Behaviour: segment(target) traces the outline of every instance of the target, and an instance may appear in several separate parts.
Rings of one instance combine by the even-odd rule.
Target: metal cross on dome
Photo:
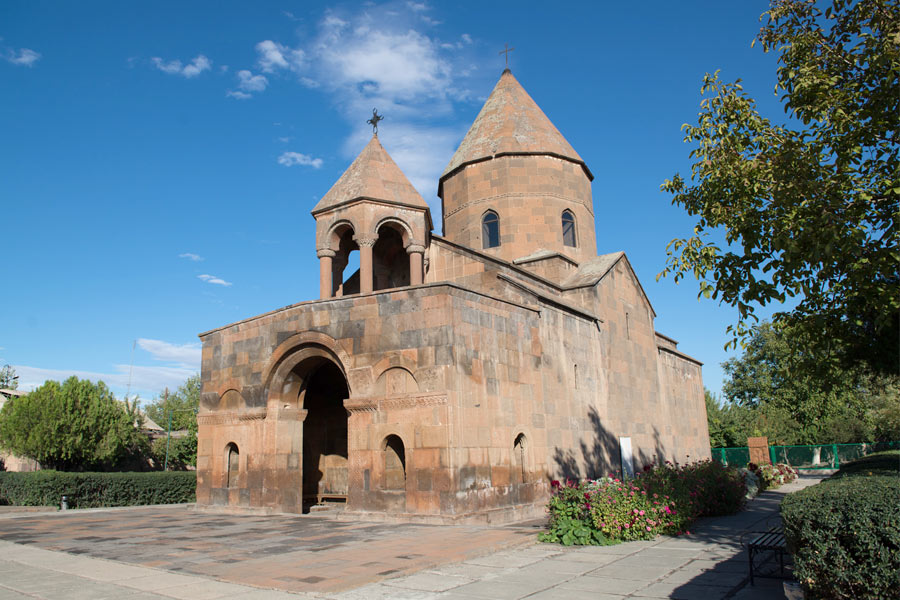
[[[378,115],[377,110],[373,108],[373,117],[366,121],[373,126],[373,134],[377,136],[378,128],[378,123],[385,118],[384,116]]]
[[[509,69],[508,57],[508,53],[516,49],[514,48],[510,48],[506,42],[505,47],[505,49],[497,54],[505,54],[506,68],[507,69]]]

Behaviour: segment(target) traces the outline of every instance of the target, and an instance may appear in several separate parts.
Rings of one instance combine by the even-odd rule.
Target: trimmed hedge
[[[848,464],[830,478],[818,484],[786,496],[781,508],[786,538],[795,561],[795,577],[806,587],[813,597],[827,599],[876,599],[900,597],[900,512],[897,507],[900,496],[900,452],[889,452],[871,455]]]
[[[195,502],[196,472],[93,472],[81,473],[44,470],[33,472],[0,472],[0,504],[23,506],[59,506],[62,496],[66,495],[69,508],[84,508]]]

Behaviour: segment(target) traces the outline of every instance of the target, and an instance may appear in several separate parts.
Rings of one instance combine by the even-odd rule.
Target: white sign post
[[[634,477],[634,469],[631,439],[630,437],[619,437],[620,448],[620,452],[622,468],[622,476]]]

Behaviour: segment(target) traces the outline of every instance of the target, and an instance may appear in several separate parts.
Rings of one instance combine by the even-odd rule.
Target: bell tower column
[[[425,249],[423,244],[413,243],[406,248],[409,258],[410,280],[410,285],[421,285],[423,282],[423,257]]]
[[[374,287],[373,258],[373,248],[378,237],[366,237],[354,236],[354,241],[358,243],[360,254],[360,294],[372,293]]]
[[[327,248],[317,250],[317,255],[320,260],[320,299],[326,299],[331,298],[333,293],[333,267],[332,262],[337,252]]]

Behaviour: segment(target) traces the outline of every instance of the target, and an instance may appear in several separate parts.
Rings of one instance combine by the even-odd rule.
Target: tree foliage
[[[791,327],[793,348],[803,348],[826,376],[837,361],[844,365],[863,362],[882,372],[897,372],[900,302],[898,233],[900,188],[898,123],[900,119],[900,10],[897,0],[836,0],[824,10],[814,0],[773,0],[757,39],[765,52],[778,53],[777,89],[788,117],[785,124],[777,124],[760,115],[753,99],[744,92],[739,80],[731,84],[707,73],[701,91],[703,97],[697,125],[684,125],[685,141],[694,145],[690,183],[677,174],[660,188],[674,195],[673,203],[699,219],[692,236],[670,241],[666,268],[658,276],[673,275],[676,281],[691,273],[700,281],[700,294],[737,307],[739,320],[728,328],[731,347],[752,335],[758,307],[795,298],[795,309],[774,313],[775,323]],[[723,232],[727,245],[720,247],[709,235]]]
[[[9,365],[4,365],[0,370],[0,389],[7,389],[16,390],[18,387],[18,376],[17,376],[14,368]]]
[[[791,334],[765,322],[754,329],[742,356],[723,362],[726,379],[723,385],[723,393],[727,402],[710,410],[710,398],[707,402],[711,443],[726,446],[745,446],[747,437],[764,435],[777,444],[804,444],[841,443],[900,440],[900,377],[873,373],[861,367],[848,369],[834,368],[830,380],[824,380],[807,370],[795,366],[789,341]]]
[[[163,428],[168,428],[169,418],[171,413],[172,430],[187,433],[168,440],[168,462],[170,468],[183,468],[196,465],[197,445],[197,413],[199,406],[201,385],[199,373],[189,378],[172,394],[167,388],[160,397],[146,407],[145,411],[147,415]],[[161,465],[165,463],[167,439],[163,437],[155,440],[152,450],[154,460]]]
[[[71,470],[112,470],[144,455],[148,451],[146,437],[137,430],[134,417],[126,406],[118,402],[102,381],[97,383],[72,377],[62,383],[48,381],[28,395],[8,400],[0,413],[0,446],[11,453],[38,461],[43,467],[66,471]]]

